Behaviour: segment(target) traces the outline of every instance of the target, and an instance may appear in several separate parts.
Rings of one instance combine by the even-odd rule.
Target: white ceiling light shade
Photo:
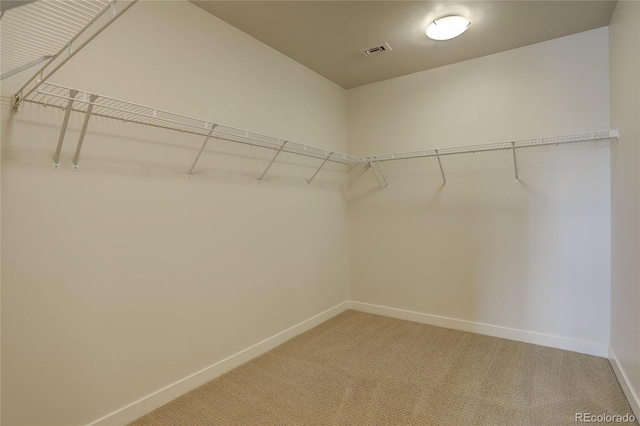
[[[448,40],[457,37],[466,31],[470,24],[469,20],[460,16],[448,16],[434,20],[428,27],[425,34],[430,38],[436,40]]]

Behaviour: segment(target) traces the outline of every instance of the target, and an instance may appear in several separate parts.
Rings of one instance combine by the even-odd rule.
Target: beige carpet
[[[632,412],[607,359],[561,350],[452,330],[352,311],[347,311],[334,318],[137,420],[132,425],[495,425],[575,425],[575,413],[624,415]]]

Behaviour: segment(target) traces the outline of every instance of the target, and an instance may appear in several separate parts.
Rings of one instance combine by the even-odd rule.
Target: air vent
[[[390,46],[387,43],[383,43],[385,44],[375,46],[360,50],[360,53],[367,57],[382,54],[392,50]]]

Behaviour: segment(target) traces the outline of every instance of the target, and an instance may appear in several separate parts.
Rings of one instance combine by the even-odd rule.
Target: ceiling
[[[466,1],[226,1],[204,1],[190,0],[196,5],[327,78],[346,89],[446,65],[597,28],[607,26],[615,6],[615,0],[601,1]],[[428,23],[434,19],[453,14],[463,15],[472,22],[470,28],[459,37],[448,41],[432,41],[424,34]],[[359,50],[387,42],[393,50],[379,55],[365,57]]]

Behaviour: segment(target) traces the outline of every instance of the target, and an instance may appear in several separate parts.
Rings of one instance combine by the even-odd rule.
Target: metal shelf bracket
[[[373,172],[379,185],[379,188],[387,188],[388,184],[385,177],[379,162],[376,158],[377,157],[373,157],[373,159],[369,159],[368,166],[369,164],[369,166]],[[377,171],[375,166],[374,168],[374,162],[378,169]],[[380,175],[377,175],[379,171]]]
[[[446,185],[447,181],[446,180],[445,174],[443,170],[443,166],[442,166],[440,157],[438,151],[439,150],[435,150],[435,156],[438,162],[438,163],[441,173],[443,181],[443,185]]]
[[[74,99],[78,92],[77,90],[70,90],[70,97],[67,103],[64,117],[60,133],[56,150],[54,155],[53,162],[53,169],[58,171],[59,167],[59,159],[64,138],[70,115],[73,105]]]
[[[381,188],[386,188],[388,187],[388,183],[385,177],[382,169],[380,164],[378,160],[376,159],[375,161],[377,165],[382,179],[384,183],[384,186]]]
[[[287,143],[287,141],[284,141],[280,147],[277,150],[271,161],[258,180],[262,182],[264,178],[268,171],[271,167],[280,153]]]
[[[193,171],[208,142],[211,137],[214,130],[217,125],[218,124],[213,124],[205,139],[190,168],[188,172],[188,179],[191,179]]]
[[[515,142],[511,142],[513,149],[512,147],[513,160],[514,168],[515,182],[519,182],[518,168],[517,166],[516,151]]]
[[[307,184],[310,184],[322,168],[330,158],[333,154],[333,152],[330,152],[328,156],[326,157],[322,163],[315,172],[311,178],[307,180]]]
[[[78,163],[81,150],[83,142],[91,115],[94,104],[98,97],[97,95],[93,94],[90,96],[88,105],[80,135],[78,141],[76,151],[73,159],[72,166],[72,170],[77,171],[79,170]]]

